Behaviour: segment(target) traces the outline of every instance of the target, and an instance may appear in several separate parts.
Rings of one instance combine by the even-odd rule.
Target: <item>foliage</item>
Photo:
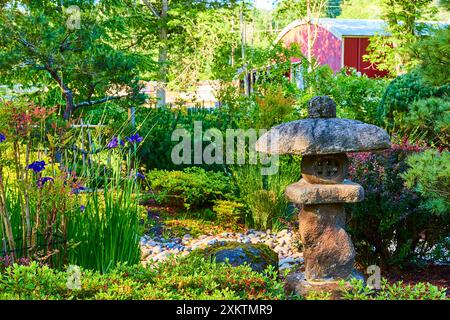
[[[50,90],[47,96],[54,92],[59,93],[59,99],[56,103],[65,105],[64,116],[67,120],[76,109],[105,102],[112,99],[118,99],[125,94],[133,100],[140,97],[138,93],[140,87],[137,81],[138,69],[143,66],[143,56],[122,49],[113,43],[119,39],[125,43],[131,41],[128,17],[116,1],[115,6],[110,6],[109,1],[94,2],[89,0],[64,2],[69,6],[73,4],[82,8],[78,14],[63,6],[60,1],[41,0],[37,1],[15,1],[1,10],[0,39],[0,70],[4,84],[18,84]]]
[[[137,148],[142,138],[135,134],[123,139],[120,135],[109,136],[109,129],[100,125],[94,129],[87,129],[82,126],[69,127],[53,114],[54,110],[42,108],[25,101],[17,101],[0,104],[1,121],[0,129],[4,133],[0,148],[2,157],[0,165],[0,203],[1,221],[0,236],[9,240],[2,242],[2,253],[10,256],[13,261],[21,257],[34,259],[51,266],[60,267],[65,263],[75,262],[83,266],[105,271],[112,267],[118,262],[139,263],[139,216],[136,197],[138,197],[137,170],[139,163],[136,157]]]
[[[447,300],[446,293],[446,288],[440,288],[429,283],[419,283],[412,285],[410,284],[406,285],[401,281],[390,284],[387,280],[383,278],[380,284],[380,289],[376,290],[364,285],[363,281],[355,279],[350,280],[351,289],[347,289],[343,294],[342,298],[346,300]]]
[[[243,209],[244,205],[240,203],[228,200],[218,200],[214,202],[213,210],[216,214],[218,223],[233,224],[239,223],[243,217]]]
[[[410,107],[415,101],[433,97],[439,97],[444,98],[448,95],[449,89],[449,85],[437,86],[432,86],[426,82],[418,71],[413,70],[409,73],[399,76],[390,83],[385,92],[380,104],[378,112],[379,122],[382,125],[390,131],[402,130],[401,126],[398,124],[404,116],[410,112]]]
[[[360,75],[355,70],[351,70],[345,73],[343,72],[338,73],[334,78],[331,95],[337,105],[337,112],[339,117],[359,120],[368,123],[376,124],[377,120],[377,110],[382,97],[388,83],[383,79],[373,79],[369,78],[365,75]]]
[[[430,145],[436,146],[440,148],[450,148],[450,100],[446,95],[443,99],[434,97],[413,102],[409,108],[409,112],[403,117],[403,123],[400,122],[401,126],[406,134],[410,137],[418,136],[420,140],[425,141]]]
[[[247,266],[234,267],[226,264],[211,262],[194,254],[187,257],[171,259],[155,266],[146,268],[140,265],[132,266],[121,265],[104,274],[85,269],[81,269],[81,289],[71,290],[67,288],[68,277],[66,272],[52,269],[33,263],[28,266],[21,266],[15,265],[0,271],[0,299],[52,300],[56,299],[135,300],[150,300],[163,299],[167,300],[216,299],[227,299],[231,300],[246,299],[286,299],[282,284],[275,272],[268,270],[266,274],[260,274],[253,271]]]
[[[342,11],[341,7],[343,0],[328,0],[326,7],[325,13],[327,17],[331,18],[335,18],[340,15]]]
[[[337,115],[341,117],[359,120],[364,122],[376,124],[378,115],[378,108],[387,85],[386,79],[373,79],[359,73],[352,69],[347,70],[343,69],[335,75],[329,66],[325,65],[317,68],[310,73],[306,73],[304,77],[304,83],[307,89],[301,93],[299,105],[302,107],[302,111],[306,110],[307,103],[313,96],[322,95],[328,95],[334,100],[337,106]]]
[[[450,222],[450,154],[448,151],[438,152],[434,150],[427,150],[422,153],[410,156],[406,162],[410,168],[402,175],[405,181],[407,186],[414,189],[425,198],[424,206],[429,210],[440,215],[447,216],[447,221]]]
[[[450,28],[447,26],[446,28],[438,29],[429,36],[420,39],[410,47],[411,54],[418,62],[418,70],[423,75],[425,80],[433,85],[439,86],[440,85],[448,85],[450,82],[450,76],[449,72],[450,68]]]
[[[292,157],[283,157],[278,164],[278,171],[274,174],[265,176],[261,174],[262,165],[251,165],[235,166],[231,168],[232,174],[239,193],[239,197],[246,207],[250,214],[247,218],[247,224],[258,229],[265,230],[269,228],[276,229],[280,227],[284,219],[289,218],[292,213],[284,195],[285,187],[289,184],[299,180],[300,170],[299,159]]]
[[[220,172],[205,171],[204,169],[197,167],[191,167],[180,171],[154,170],[150,171],[147,175],[148,180],[150,181],[152,190],[155,194],[155,198],[158,202],[178,206],[183,206],[187,209],[194,208],[201,208],[210,205],[216,200],[223,199],[231,195],[233,191],[229,178]]]
[[[368,53],[365,57],[366,60],[377,65],[378,70],[387,70],[393,76],[399,75],[409,70],[414,63],[409,51],[409,46],[416,41],[426,27],[424,23],[418,23],[421,19],[429,17],[437,13],[436,9],[432,4],[434,0],[418,0],[414,1],[406,0],[382,0],[382,6],[383,10],[382,19],[386,21],[388,25],[384,34],[373,36],[367,49]],[[384,35],[389,33],[389,36]]]
[[[349,178],[362,185],[365,191],[365,199],[363,203],[347,205],[349,231],[358,253],[357,260],[363,265],[375,264],[382,267],[404,266],[421,258],[425,258],[435,245],[448,236],[450,231],[449,226],[448,215],[436,214],[422,206],[427,199],[415,191],[405,186],[401,175],[409,168],[407,160],[408,156],[416,154],[421,150],[417,147],[406,145],[394,145],[391,149],[378,153],[364,153],[351,155],[351,165],[349,171]]]
[[[341,13],[337,18],[348,19],[380,19],[382,13],[381,10],[381,0],[344,0],[341,5]]]
[[[281,86],[275,86],[263,91],[261,97],[256,96],[256,102],[259,108],[256,116],[254,120],[257,124],[257,128],[270,128],[275,125],[294,120],[296,120],[294,106],[296,102],[295,98],[291,95],[287,96],[284,94]]]

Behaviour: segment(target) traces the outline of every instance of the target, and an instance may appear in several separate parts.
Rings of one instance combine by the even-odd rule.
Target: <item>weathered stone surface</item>
[[[318,96],[311,98],[308,104],[308,118],[336,118],[336,105],[334,101],[330,97],[326,96]]]
[[[335,118],[320,118],[310,119],[310,118],[281,124],[275,127],[260,137],[255,146],[256,151],[272,154],[300,154],[304,155],[329,154],[363,151],[386,149],[390,147],[390,142],[389,135],[382,129],[374,125],[366,124],[362,122],[354,120]]]
[[[224,243],[219,243],[197,252],[209,258],[215,258],[216,262],[223,263],[227,261],[234,266],[242,265],[246,263],[255,271],[262,272],[270,265],[271,265],[278,269],[278,254],[264,244],[257,244],[233,242],[228,242]]]
[[[295,272],[288,275],[285,280],[285,287],[288,292],[292,292],[303,297],[307,299],[312,296],[316,299],[321,297],[325,297],[325,294],[331,294],[330,298],[333,300],[337,300],[341,299],[343,294],[346,291],[351,289],[351,285],[346,281],[342,286],[339,282],[341,281],[308,281],[305,276],[303,272]]]
[[[355,257],[355,251],[350,238],[344,229],[345,223],[345,212],[342,204],[332,204],[330,205],[304,205],[302,210],[299,215],[299,227],[300,237],[303,245],[305,264],[305,275],[308,280],[329,280],[344,279],[348,277],[352,271]]]
[[[302,157],[301,168],[302,177],[308,182],[312,184],[334,184],[343,182],[347,175],[348,159],[346,154],[335,154],[331,155],[306,155]]]
[[[287,199],[292,202],[298,204],[321,204],[344,203],[353,203],[362,201],[364,198],[364,189],[359,184],[346,180],[338,184],[314,184],[308,183],[305,179],[301,179],[300,181],[287,186],[285,193]]]

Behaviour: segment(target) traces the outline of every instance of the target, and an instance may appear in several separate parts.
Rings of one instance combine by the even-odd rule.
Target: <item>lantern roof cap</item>
[[[274,127],[259,138],[255,146],[256,151],[272,154],[288,154],[317,155],[378,150],[390,148],[390,139],[386,131],[377,126],[350,119],[336,118],[335,103],[328,97],[324,96],[322,97],[315,97],[310,100],[308,109],[309,117],[305,119],[284,123]]]

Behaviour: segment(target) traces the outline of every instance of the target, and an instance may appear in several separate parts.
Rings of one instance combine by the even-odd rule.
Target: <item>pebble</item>
[[[177,237],[169,239],[164,239],[160,237],[152,237],[148,235],[141,236],[141,243],[143,263],[151,261],[161,261],[166,259],[171,255],[180,255],[184,256],[195,250],[219,243],[224,244],[228,241],[235,241],[245,243],[264,243],[278,253],[280,270],[303,263],[303,252],[298,252],[298,248],[293,245],[297,242],[295,233],[291,230],[285,229],[277,233],[270,230],[264,231],[253,230],[251,229],[243,233],[227,232],[223,232],[219,235],[201,235],[195,238],[189,233],[183,235],[181,238]]]

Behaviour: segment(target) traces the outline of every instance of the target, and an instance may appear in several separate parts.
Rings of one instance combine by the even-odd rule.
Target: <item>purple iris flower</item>
[[[140,179],[145,180],[145,175],[141,174],[143,173],[138,172],[137,171],[136,178]]]
[[[112,149],[117,148],[119,146],[119,142],[121,146],[125,146],[123,145],[125,144],[123,140],[119,140],[117,136],[113,136],[109,143],[107,144],[107,148]]]
[[[6,139],[5,135],[1,133],[0,134],[0,143],[5,141]]]
[[[54,181],[54,179],[50,177],[42,177],[38,179],[36,185],[37,183],[37,187],[42,188],[45,184],[46,182],[50,181]]]
[[[85,211],[86,207],[83,205],[80,206],[80,211],[83,212]]]
[[[143,141],[143,139],[137,132],[136,134],[129,136],[131,137],[126,137],[126,138],[130,143],[134,144],[139,143]]]
[[[36,173],[38,173],[44,170],[46,165],[45,161],[36,161],[32,163],[26,168],[33,170]]]

